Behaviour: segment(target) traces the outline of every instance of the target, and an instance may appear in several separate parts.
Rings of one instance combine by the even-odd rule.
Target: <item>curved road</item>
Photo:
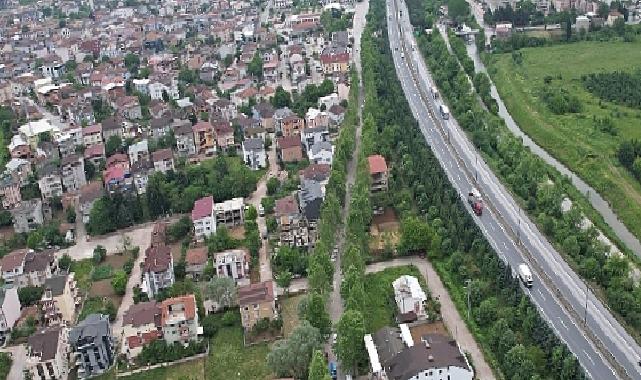
[[[586,196],[592,205],[612,229],[620,240],[641,259],[641,243],[620,220],[607,201],[593,188],[572,171],[542,148],[520,129],[509,113],[498,92],[492,80],[489,76],[491,87],[491,96],[496,100],[499,110],[499,115],[505,122],[509,130],[522,139],[525,146],[529,147],[531,151],[547,163],[569,178],[571,182],[580,192]],[[478,54],[476,44],[466,44],[468,56],[473,60],[476,72],[481,72],[488,73]],[[468,1],[475,17],[477,22],[483,28],[487,30],[483,22],[482,10],[478,6],[476,2]]]
[[[473,216],[477,224],[501,259],[513,268],[524,262],[529,263],[535,278],[535,286],[530,290],[525,290],[550,326],[576,356],[588,375],[595,379],[630,378],[641,379],[641,368],[637,363],[641,355],[641,349],[605,307],[593,295],[520,208],[509,192],[491,171],[454,120],[441,120],[434,111],[438,108],[438,103],[428,95],[428,88],[433,82],[419,52],[412,48],[415,44],[405,5],[400,1],[398,6],[404,10],[400,20],[395,1],[389,0],[388,5],[388,31],[391,47],[400,47],[393,52],[397,73],[411,108],[427,141],[454,186],[463,197],[472,186],[478,188],[484,195],[488,206],[482,217]]]

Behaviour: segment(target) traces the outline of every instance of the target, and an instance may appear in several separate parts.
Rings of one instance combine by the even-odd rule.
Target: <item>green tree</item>
[[[257,51],[252,59],[247,66],[247,73],[256,78],[261,81],[263,77],[263,61],[261,56],[259,52]]]
[[[245,216],[245,220],[254,221],[257,219],[258,215],[256,208],[252,205],[249,205],[244,215]]]
[[[76,212],[74,207],[72,206],[71,206],[67,208],[65,215],[66,219],[68,223],[75,223],[76,219]]]
[[[271,99],[271,104],[276,108],[290,107],[292,102],[290,93],[286,91],[283,87],[279,85],[276,89],[274,95]]]
[[[33,231],[29,233],[27,240],[27,247],[35,250],[41,248],[44,242],[43,236],[42,236],[40,232],[36,231]]]
[[[408,254],[420,252],[426,252],[430,249],[433,233],[428,223],[414,216],[409,216],[402,219],[401,226],[401,237],[399,245],[399,252],[403,254]]]
[[[266,183],[267,195],[271,196],[276,194],[276,193],[280,187],[281,183],[277,177],[270,177]]]
[[[505,356],[505,370],[507,378],[514,380],[529,380],[535,370],[535,366],[529,357],[528,357],[526,348],[521,344],[517,344],[508,351]]]
[[[363,316],[360,311],[348,310],[341,316],[337,326],[337,341],[334,349],[337,356],[346,369],[348,373],[355,373],[359,361],[364,360],[363,355],[365,351],[363,337],[366,334]]]
[[[285,271],[278,272],[275,276],[275,280],[278,286],[282,288],[287,292],[288,289],[291,283],[293,277],[292,273],[287,270],[283,270]]]
[[[18,295],[21,306],[30,306],[36,304],[41,298],[44,291],[43,287],[31,286],[26,286],[18,289]]]
[[[282,377],[293,377],[297,379],[304,379],[308,377],[308,372],[313,352],[317,350],[321,347],[321,337],[318,329],[312,326],[307,321],[303,321],[294,330],[288,339],[279,341],[275,343],[267,357],[267,363],[277,376]]]
[[[108,138],[108,139],[105,145],[105,153],[107,157],[108,157],[118,152],[122,149],[122,141],[119,135],[113,135]]]
[[[111,284],[116,294],[121,296],[125,294],[126,290],[126,287],[128,279],[126,272],[122,270],[117,270],[114,274],[113,278],[111,280]]]
[[[91,160],[84,160],[84,163],[85,177],[87,181],[91,181],[94,177],[96,173],[96,169],[95,166]]]
[[[139,55],[131,53],[129,53],[125,56],[124,61],[125,66],[129,71],[130,73],[135,74],[137,73],[139,65],[140,65],[140,60]]]
[[[58,267],[63,270],[69,270],[69,269],[71,265],[72,261],[71,257],[67,254],[65,254],[59,259],[58,263]]]
[[[308,321],[313,326],[317,328],[323,338],[327,338],[331,331],[331,320],[326,309],[326,303],[323,296],[316,292],[311,292],[299,306],[299,311],[300,317]]]
[[[236,289],[236,285],[233,279],[226,277],[213,277],[207,284],[205,288],[204,294],[206,298],[216,303],[218,308],[224,308],[235,304],[237,291]]]
[[[323,354],[320,350],[316,350],[313,354],[312,360],[310,365],[309,374],[308,380],[331,380],[328,370],[327,364],[323,355]]]
[[[469,6],[465,0],[447,0],[448,10],[448,16],[453,20],[459,22],[463,20],[468,17],[470,13]]]

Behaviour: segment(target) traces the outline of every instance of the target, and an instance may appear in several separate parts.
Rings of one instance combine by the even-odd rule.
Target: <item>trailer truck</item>
[[[518,267],[518,275],[520,279],[526,287],[530,288],[531,287],[533,283],[533,279],[532,274],[528,265],[524,263],[521,263]]]
[[[477,216],[481,216],[483,211],[483,205],[482,198],[480,193],[476,188],[472,188],[468,193],[468,202],[472,208],[472,209]]]

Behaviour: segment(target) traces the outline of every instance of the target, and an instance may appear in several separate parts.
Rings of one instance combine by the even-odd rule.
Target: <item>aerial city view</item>
[[[553,380],[641,380],[641,0],[0,0],[0,380],[80,379],[117,380]]]

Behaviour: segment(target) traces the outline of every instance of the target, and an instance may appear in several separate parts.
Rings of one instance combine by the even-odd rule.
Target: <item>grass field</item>
[[[425,280],[416,267],[412,266],[403,266],[401,267],[388,268],[380,272],[366,275],[364,280],[365,292],[365,304],[366,330],[371,333],[376,331],[385,326],[391,326],[395,325],[395,317],[397,309],[392,286],[392,282],[402,275],[411,275],[417,277],[428,297],[429,295]]]
[[[129,376],[120,378],[124,380],[200,380],[204,379],[204,359],[198,359],[196,360],[167,367],[154,369]],[[113,380],[117,379],[114,370],[111,371],[97,378],[99,380]]]
[[[273,375],[267,366],[266,357],[269,351],[269,346],[266,344],[261,344],[249,347],[244,347],[242,329],[238,327],[225,327],[220,329],[216,335],[212,340],[210,346],[210,353],[206,365],[206,379],[211,380],[261,380],[274,379]]]
[[[281,297],[279,298],[281,305],[281,314],[283,321],[283,333],[285,337],[288,337],[291,333],[300,323],[298,315],[298,308],[300,301],[306,297],[303,293],[299,295],[291,296],[285,297],[287,298]]]
[[[582,42],[548,47],[522,49],[523,64],[515,65],[510,54],[492,56],[490,65],[492,77],[510,113],[521,128],[539,144],[595,188],[613,207],[620,218],[637,237],[641,237],[641,186],[627,170],[618,164],[615,153],[620,142],[631,138],[641,139],[641,110],[620,106],[600,100],[586,91],[581,82],[581,75],[600,72],[628,71],[638,68],[641,61],[641,42],[630,43],[618,42]],[[559,115],[551,113],[538,97],[546,76],[553,77],[552,85],[563,88],[578,96],[583,105],[582,113]],[[594,117],[611,119],[618,133],[614,135],[601,131],[595,127]]]

